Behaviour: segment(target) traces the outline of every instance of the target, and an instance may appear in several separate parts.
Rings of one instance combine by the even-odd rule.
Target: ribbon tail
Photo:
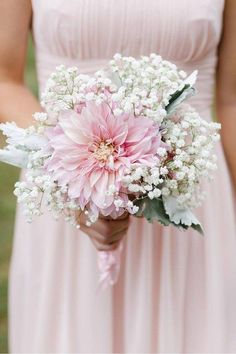
[[[121,255],[123,248],[123,242],[121,242],[117,248],[117,249],[110,251],[99,251],[98,254],[98,266],[100,274],[99,277],[99,287],[103,289],[103,290],[110,286],[112,286],[117,282],[119,274],[120,269]]]

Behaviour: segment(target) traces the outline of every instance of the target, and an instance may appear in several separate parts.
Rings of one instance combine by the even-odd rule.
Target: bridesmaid
[[[22,211],[18,208],[10,280],[10,350],[16,353],[90,353],[143,353],[236,352],[236,237],[236,219],[234,201],[234,194],[236,186],[236,40],[236,0],[119,0],[66,0],[0,0],[0,121],[13,121],[25,128],[32,123],[32,112],[40,110],[40,104],[24,85],[23,80],[28,34],[32,29],[34,37],[39,84],[42,91],[49,73],[59,64],[78,65],[82,73],[90,73],[100,68],[116,52],[134,56],[156,52],[188,72],[199,69],[198,93],[192,102],[205,119],[211,119],[211,106],[213,99],[213,88],[216,84],[216,103],[217,113],[222,123],[222,139],[225,157],[221,145],[217,147],[219,170],[214,182],[206,185],[207,199],[198,212],[205,229],[205,238],[200,237],[192,231],[182,233],[171,228],[163,228],[157,224],[151,225],[142,219],[130,218],[114,221],[101,219],[89,229],[84,225],[80,232],[60,220],[56,222],[47,214],[30,225],[26,224]],[[124,237],[125,246],[120,277],[117,285],[103,293],[96,293],[97,279],[96,249],[105,250],[116,247]]]

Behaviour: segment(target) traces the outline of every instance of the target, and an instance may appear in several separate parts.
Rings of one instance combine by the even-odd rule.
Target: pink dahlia
[[[114,116],[106,103],[99,105],[90,102],[84,107],[80,113],[70,110],[61,112],[57,126],[49,132],[50,140],[49,144],[52,150],[52,155],[47,165],[47,170],[50,171],[54,179],[58,181],[59,186],[68,186],[68,194],[71,199],[76,199],[82,208],[86,206],[96,213],[101,213],[105,215],[116,215],[114,203],[114,196],[106,194],[110,185],[114,185],[120,193],[120,198],[126,201],[127,197],[122,188],[121,179],[132,164],[137,163],[151,166],[156,163],[157,159],[156,154],[158,148],[161,144],[161,138],[158,132],[158,128],[150,119],[143,117],[136,117],[130,114],[123,114],[119,116]]]

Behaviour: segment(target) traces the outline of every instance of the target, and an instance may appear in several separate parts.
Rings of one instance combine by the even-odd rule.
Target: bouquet
[[[7,145],[0,153],[0,160],[26,169],[25,181],[16,183],[14,192],[19,202],[23,203],[26,217],[30,223],[33,217],[41,215],[45,207],[57,218],[62,214],[66,220],[79,229],[78,216],[82,211],[86,216],[88,227],[101,215],[116,218],[127,212],[135,216],[142,216],[150,222],[155,220],[165,226],[171,225],[184,230],[192,228],[202,233],[202,227],[192,210],[201,204],[204,196],[200,183],[203,178],[212,178],[212,173],[217,167],[216,156],[213,152],[214,144],[219,138],[220,124],[203,120],[195,109],[184,102],[195,93],[194,85],[197,75],[196,71],[189,76],[171,63],[154,54],[137,59],[116,54],[106,68],[97,72],[92,76],[80,74],[77,67],[66,68],[62,65],[56,68],[56,72],[51,74],[41,98],[42,112],[38,112],[33,115],[35,124],[26,129],[19,128],[14,122],[0,125],[0,129],[7,138]],[[101,272],[101,282],[112,284],[117,280],[122,244],[116,251],[99,252],[99,264]]]

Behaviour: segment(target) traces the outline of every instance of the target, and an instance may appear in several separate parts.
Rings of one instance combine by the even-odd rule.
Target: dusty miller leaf
[[[171,223],[169,217],[165,211],[162,200],[154,198],[152,200],[146,197],[147,198],[140,199],[134,202],[139,208],[139,212],[135,215],[140,216],[144,216],[148,221],[152,223],[156,218],[162,225],[167,226]]]
[[[165,226],[172,225],[182,230],[186,230],[191,227],[198,232],[203,235],[203,230],[200,224],[192,212],[188,210],[176,210],[176,203],[169,200],[168,207],[168,212],[166,210],[166,203],[164,207],[163,200],[159,198],[157,199],[150,199],[146,197],[145,198],[137,200],[133,203],[139,207],[139,211],[135,215],[144,217],[151,223],[156,219],[159,223]],[[169,211],[170,215],[168,215]]]
[[[172,95],[171,99],[170,99],[168,104],[165,108],[166,111],[168,115],[173,113],[178,106],[185,100],[191,97],[195,93],[195,89],[188,84],[186,84],[182,90],[178,91]]]
[[[172,222],[176,225],[178,225],[186,229],[190,227],[197,231],[201,234],[203,235],[203,231],[202,227],[200,223],[196,217],[189,208],[186,208],[178,205],[176,198],[175,198],[171,196],[163,198],[163,202],[164,208],[171,221]]]

